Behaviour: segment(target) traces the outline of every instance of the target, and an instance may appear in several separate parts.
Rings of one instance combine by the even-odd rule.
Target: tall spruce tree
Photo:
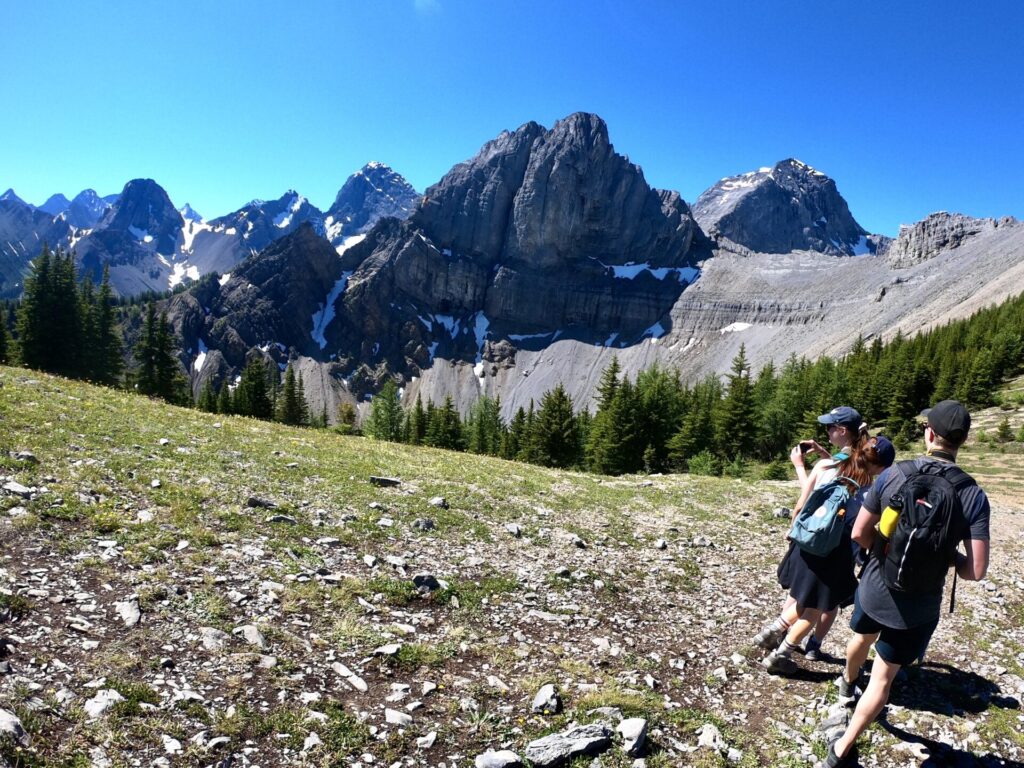
[[[286,424],[296,426],[306,426],[309,422],[309,415],[300,383],[301,376],[297,377],[293,366],[289,365],[286,371],[284,383],[281,393],[277,401],[277,420]]]
[[[226,379],[221,382],[217,395],[216,413],[228,415],[233,413],[233,401],[231,389]]]
[[[97,382],[110,385],[119,383],[123,370],[123,346],[120,332],[117,327],[113,295],[109,280],[109,265],[104,265],[101,284],[93,309],[93,325],[95,337],[95,348],[92,354],[91,378]]]
[[[403,415],[398,396],[398,387],[394,380],[388,378],[381,389],[372,399],[370,411],[364,430],[368,436],[378,440],[395,441],[401,441]]]
[[[242,373],[241,378],[232,399],[232,411],[239,415],[269,420],[273,417],[273,408],[270,396],[268,365],[260,355],[253,355],[249,359]]]
[[[461,450],[463,440],[461,419],[457,410],[454,405],[451,395],[447,395],[444,402],[443,406],[433,409],[430,415],[425,440],[426,444],[435,447],[456,450]]]
[[[482,454],[499,455],[501,447],[501,439],[505,428],[500,415],[500,400],[493,399],[486,396],[481,396],[472,407],[465,426],[468,434],[468,443],[467,448],[470,452]]]
[[[10,341],[5,318],[0,315],[0,364],[5,364],[9,362],[10,346]]]
[[[535,461],[546,466],[567,468],[579,462],[577,428],[572,401],[560,382],[554,389],[545,394],[535,418],[532,438],[535,448]]]
[[[201,410],[210,413],[217,413],[217,394],[215,390],[211,379],[207,379],[203,387],[197,400],[197,407]]]
[[[29,367],[65,376],[77,376],[81,374],[81,357],[83,349],[81,300],[77,289],[73,257],[60,251],[53,252],[44,244],[41,254],[33,263],[33,271],[26,280],[24,293],[18,315],[17,326],[21,363]]]
[[[747,456],[752,453],[752,443],[751,438],[756,428],[754,417],[755,413],[753,388],[745,352],[745,345],[741,344],[740,350],[733,360],[724,397],[719,408],[716,421],[716,433],[719,450],[725,457]]]
[[[138,364],[138,370],[136,376],[136,388],[140,394],[155,395],[158,390],[157,363],[158,353],[158,330],[159,324],[154,303],[152,301],[147,304],[146,313],[140,340],[135,350],[135,357]]]

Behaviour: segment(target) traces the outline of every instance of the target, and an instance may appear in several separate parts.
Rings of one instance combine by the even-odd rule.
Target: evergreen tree
[[[308,410],[305,406],[304,397],[300,391],[299,379],[295,375],[294,367],[290,365],[286,369],[285,379],[282,391],[277,403],[277,420],[286,424],[296,426],[303,426],[308,424]]]
[[[506,459],[515,460],[519,458],[523,443],[527,436],[526,432],[527,416],[524,408],[520,406],[517,410],[507,429],[502,436],[501,456]]]
[[[136,378],[136,388],[140,394],[155,395],[158,389],[157,368],[158,346],[158,325],[154,302],[148,302],[140,341],[135,350],[135,355],[138,366],[138,370]]]
[[[248,361],[241,375],[241,379],[235,391],[232,404],[232,411],[238,415],[249,416],[261,419],[269,419],[273,417],[272,403],[270,397],[270,388],[268,382],[268,369],[263,357],[254,354]]]
[[[568,467],[578,462],[578,442],[572,401],[560,383],[555,388],[544,395],[535,419],[532,440],[535,446],[537,463],[555,467]]]
[[[727,457],[746,456],[752,453],[751,438],[755,431],[755,419],[754,394],[745,353],[745,345],[741,344],[740,350],[733,360],[724,398],[718,411],[716,422],[716,430],[719,452]]]
[[[404,438],[408,443],[415,445],[423,444],[425,440],[428,424],[428,420],[427,413],[423,406],[421,397],[418,392],[414,407],[410,409],[407,415],[407,425]]]
[[[28,367],[66,376],[75,376],[81,373],[80,361],[83,347],[81,303],[76,284],[73,258],[59,250],[55,254],[44,244],[41,254],[34,262],[32,274],[26,279],[24,293],[18,314],[17,323],[21,363]]]
[[[398,386],[390,377],[385,382],[381,389],[372,399],[369,417],[365,426],[366,435],[379,440],[394,441],[400,441],[402,436],[402,423],[403,415],[398,396]]]
[[[6,364],[9,360],[10,341],[6,324],[1,317],[0,320],[0,364]]]
[[[109,265],[104,265],[101,285],[92,310],[92,327],[95,341],[91,356],[90,376],[95,382],[112,385],[119,381],[123,371],[123,346],[120,333],[116,325],[116,321],[112,290],[109,281]]]
[[[217,396],[216,412],[222,414],[228,415],[233,413],[232,395],[228,380],[222,380]]]
[[[468,436],[468,450],[474,453],[499,455],[501,448],[501,439],[505,428],[500,416],[500,400],[493,399],[483,395],[473,406],[468,417],[465,430]]]
[[[197,402],[197,406],[200,410],[211,413],[217,413],[217,395],[211,379],[207,379],[201,391]]]
[[[161,314],[157,328],[155,361],[156,379],[156,395],[170,403],[179,403],[191,402],[187,393],[187,384],[180,362],[177,357],[176,341],[165,312]]]
[[[425,440],[426,444],[434,447],[458,450],[462,449],[462,427],[460,417],[449,394],[442,407],[433,409],[430,415]]]

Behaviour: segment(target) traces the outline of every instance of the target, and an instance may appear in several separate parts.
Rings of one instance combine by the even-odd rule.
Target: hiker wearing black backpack
[[[849,602],[856,588],[848,522],[855,515],[859,500],[854,495],[892,460],[894,453],[886,438],[870,438],[860,430],[861,418],[852,408],[840,407],[819,418],[828,425],[832,443],[843,446],[842,452],[835,458],[818,462],[807,481],[794,511],[793,523],[787,536],[795,543],[784,564],[791,599],[775,623],[765,628],[754,640],[755,644],[772,650],[761,663],[773,674],[792,674],[797,668],[792,656],[823,614]],[[853,436],[850,441],[837,441],[832,434],[840,429]]]
[[[856,694],[855,683],[873,643],[877,652],[869,680],[844,733],[829,744],[826,768],[856,764],[856,740],[887,703],[893,681],[900,669],[921,656],[938,624],[946,575],[951,566],[955,569],[950,605],[952,611],[957,577],[969,580],[984,579],[989,561],[989,502],[983,490],[955,462],[958,450],[966,439],[970,426],[970,415],[960,403],[945,399],[924,412],[926,456],[898,463],[868,491],[854,529],[854,539],[872,553],[857,590],[851,626],[855,634],[848,643],[845,670],[838,682],[841,697],[852,700]],[[957,550],[961,541],[966,551]]]

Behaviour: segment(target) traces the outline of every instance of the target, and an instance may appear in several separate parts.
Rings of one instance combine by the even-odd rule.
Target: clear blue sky
[[[137,176],[157,179],[178,207],[189,201],[205,217],[224,215],[253,198],[276,198],[292,187],[325,209],[347,176],[371,159],[389,164],[421,191],[503,129],[534,120],[547,126],[573,111],[596,112],[607,121],[615,148],[641,166],[651,184],[680,191],[689,202],[718,179],[795,156],[833,177],[863,227],[887,234],[936,210],[1024,218],[1024,2],[993,0],[966,6],[945,0],[852,3],[643,1],[327,0],[298,2],[138,2],[134,0],[9,0],[2,9],[0,86],[0,186],[38,205],[54,191],[71,196],[87,186],[109,195]]]

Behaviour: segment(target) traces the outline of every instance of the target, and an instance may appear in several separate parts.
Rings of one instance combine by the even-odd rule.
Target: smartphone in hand
[[[806,454],[814,450],[813,441],[801,441],[799,444],[802,453]]]

